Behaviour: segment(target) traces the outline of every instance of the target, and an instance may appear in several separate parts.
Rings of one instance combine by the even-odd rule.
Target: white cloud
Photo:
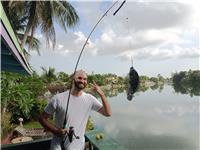
[[[147,49],[145,48],[135,52],[131,51],[124,52],[117,56],[123,60],[130,59],[131,57],[131,56],[135,59],[145,59],[156,60],[160,60],[176,58],[187,58],[198,57],[200,56],[200,52],[198,48],[184,48],[177,46],[175,46],[169,49],[157,48],[151,48]]]
[[[111,17],[113,16],[108,16],[103,23],[106,27],[102,31],[102,33],[99,39],[95,41],[96,46],[98,49],[97,54],[104,55],[111,55],[123,58],[128,58],[132,55],[139,59],[149,58],[155,60],[175,58],[182,58],[199,57],[199,28],[194,28],[193,23],[195,21],[193,17],[196,10],[193,10],[194,6],[190,3],[164,2],[156,2],[152,3],[152,2],[147,3],[129,2],[124,9],[125,10],[120,10],[120,12],[116,18]],[[128,15],[128,23],[126,19],[125,19]]]
[[[80,32],[76,32],[74,33],[77,37],[74,41],[75,44],[82,44],[85,40],[86,42],[86,37],[85,36],[82,32],[78,31]]]
[[[166,115],[164,114],[170,115],[183,116],[188,114],[197,113],[198,113],[198,107],[192,106],[193,107],[188,107],[178,106],[168,105],[170,106],[166,106],[162,108],[157,108],[159,107],[154,108],[154,111],[159,114],[162,115]]]
[[[195,69],[199,66],[197,63],[198,61],[200,44],[200,24],[199,18],[200,16],[200,6],[198,1],[172,0],[133,0],[135,1],[129,0],[124,5],[117,14],[118,15],[113,16],[114,11],[118,8],[122,1],[115,6],[105,17],[100,23],[92,34],[87,44],[83,53],[83,60],[80,64],[83,66],[87,66],[88,71],[98,70],[100,72],[112,72],[123,75],[125,71],[125,66],[129,65],[130,61],[121,62],[118,60],[130,60],[131,56],[139,62],[137,67],[141,69],[141,73],[155,76],[157,72],[165,74],[169,76],[172,71],[181,70]],[[105,11],[112,5],[113,1],[71,1],[71,2],[78,12],[80,19],[78,26],[72,30],[68,30],[67,34],[62,31],[56,25],[56,43],[57,41],[54,51],[51,46],[46,47],[44,38],[39,33],[37,36],[41,42],[41,49],[40,47],[41,56],[34,56],[37,54],[31,51],[31,55],[35,58],[31,59],[35,62],[32,64],[39,67],[45,64],[48,65],[56,66],[56,69],[61,70],[64,68],[74,68],[73,64],[79,55],[85,41],[92,28]],[[101,65],[103,59],[116,63],[116,67],[107,66],[107,69]],[[168,67],[168,63],[175,64],[172,68],[168,68],[160,67],[157,62],[151,60],[159,61]],[[156,71],[146,67],[147,62],[156,66]],[[92,59],[96,63],[89,63]],[[188,59],[181,59],[183,58],[190,58]],[[55,61],[51,62],[53,58]],[[178,61],[180,65],[176,64]],[[185,62],[183,64],[179,62]]]
[[[59,50],[53,51],[53,53],[58,54],[62,56],[68,56],[70,51],[67,49],[63,50]]]
[[[181,2],[176,1],[172,2],[150,1],[127,1],[117,14],[116,16],[111,15],[116,7],[108,14],[98,26],[94,33],[93,39],[89,39],[85,49],[87,49],[88,53],[94,56],[97,55],[111,55],[122,58],[120,59],[130,58],[131,55],[139,59],[149,58],[157,60],[161,58],[164,59],[170,58],[195,57],[199,57],[198,43],[197,39],[199,38],[199,26],[196,25],[196,21],[198,22],[199,5],[191,3],[187,1]],[[65,35],[63,32],[57,33],[57,43],[55,51],[61,51],[60,54],[65,53],[67,57],[71,54],[79,53],[83,45],[86,40],[87,36],[84,32],[79,30],[74,32],[69,32]],[[91,2],[77,2],[77,8],[89,8],[87,9],[77,9],[81,15],[80,20],[84,22],[87,28],[92,27],[96,23],[98,19],[110,5],[110,2],[105,3]],[[52,47],[52,43],[50,41],[50,47]],[[97,35],[96,32],[100,32]]]
[[[103,42],[108,43],[108,44],[113,42],[112,38],[113,37],[108,35],[110,34],[105,33],[103,35],[102,33],[101,40]]]
[[[58,45],[58,50],[62,49],[64,46],[65,45],[59,44]]]

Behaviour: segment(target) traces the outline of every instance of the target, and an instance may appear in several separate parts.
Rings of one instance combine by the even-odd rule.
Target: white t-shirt
[[[91,110],[98,111],[102,106],[102,105],[95,97],[90,94],[83,92],[81,96],[76,96],[70,95],[70,97],[67,115],[66,120],[67,123],[66,128],[70,129],[68,128],[73,125],[75,133],[81,139],[75,139],[75,137],[71,144],[66,140],[65,144],[66,150],[80,150],[84,149],[85,139],[84,137],[86,126]],[[60,93],[54,96],[45,108],[45,112],[51,115],[55,114],[55,126],[58,128],[62,128],[67,105],[68,95],[69,91],[61,93]],[[55,135],[54,136],[51,143],[51,150],[61,150],[61,142],[62,138]]]

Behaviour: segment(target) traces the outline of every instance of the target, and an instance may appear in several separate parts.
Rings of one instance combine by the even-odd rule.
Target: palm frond
[[[40,54],[40,53],[39,49],[41,44],[39,40],[38,39],[34,37],[32,38],[29,36],[28,35],[26,42],[26,43],[29,47],[31,39],[32,41],[31,50],[36,50],[38,54],[39,56]],[[21,40],[23,39],[24,35],[23,33],[17,33],[18,38]]]
[[[16,31],[23,31],[25,29],[27,21],[27,16],[22,12],[23,9],[19,11],[19,7],[20,8],[25,5],[23,4],[25,3],[21,2],[17,3],[13,1],[3,1],[1,2],[3,6],[7,16],[11,24],[11,25],[15,32]],[[23,15],[21,14],[23,13]]]
[[[60,4],[61,2],[66,9],[67,11],[68,9],[69,15],[65,15],[65,16],[66,19],[64,19],[68,21],[66,22],[68,27],[71,27],[77,24],[79,20],[79,18],[76,12],[76,11],[72,5],[68,2],[64,1],[60,1]]]
[[[67,27],[71,27],[78,23],[79,19],[79,18],[75,10],[70,3],[69,3],[65,1],[55,1],[53,2],[54,16],[57,21],[66,32]]]
[[[43,20],[41,24],[41,30],[43,34],[44,34],[48,45],[49,45],[49,41],[51,41],[54,49],[56,41],[56,35],[54,26],[53,22],[53,18],[51,8],[50,2],[44,2],[40,5],[41,9],[40,14],[40,18]],[[46,9],[43,8],[45,7]]]
[[[26,49],[22,49],[24,55],[27,60],[29,60],[31,56]]]
[[[35,44],[33,39],[35,32],[38,27],[40,27],[41,31],[45,37],[47,42],[48,47],[51,41],[54,49],[56,42],[56,36],[54,24],[55,20],[67,33],[67,28],[75,26],[78,22],[79,18],[75,10],[70,3],[69,3],[65,1],[15,1],[11,0],[13,1],[8,1],[2,2],[4,6],[7,10],[7,13],[10,14],[10,20],[14,20],[12,24],[14,26],[14,30],[24,32],[24,36],[22,41],[21,44],[22,49],[27,41],[29,41],[30,47]],[[27,39],[30,34],[30,40],[27,40]]]

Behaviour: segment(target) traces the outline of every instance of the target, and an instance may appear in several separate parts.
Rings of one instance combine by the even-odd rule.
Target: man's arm
[[[67,129],[58,128],[54,126],[54,125],[49,122],[49,119],[50,115],[44,111],[39,118],[39,121],[43,127],[54,134],[60,136],[65,135],[69,132],[68,131]]]
[[[98,112],[102,114],[103,115],[109,117],[107,116],[111,116],[112,112],[111,111],[110,105],[103,91],[96,83],[97,82],[93,82],[92,86],[93,90],[97,92],[101,98],[103,106]]]

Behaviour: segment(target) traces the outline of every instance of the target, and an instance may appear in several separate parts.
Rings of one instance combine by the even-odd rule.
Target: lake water
[[[102,116],[97,113],[93,113],[92,116],[95,126],[102,129],[119,143],[125,147],[131,150],[200,150],[199,141],[199,116],[200,118],[199,109],[199,96],[190,97],[190,95],[184,95],[175,93],[173,88],[167,85],[161,90],[152,90],[150,89],[144,92],[140,92],[136,94],[132,101],[128,101],[126,97],[126,92],[119,93],[117,96],[108,98],[112,109],[112,116],[108,118]]]

